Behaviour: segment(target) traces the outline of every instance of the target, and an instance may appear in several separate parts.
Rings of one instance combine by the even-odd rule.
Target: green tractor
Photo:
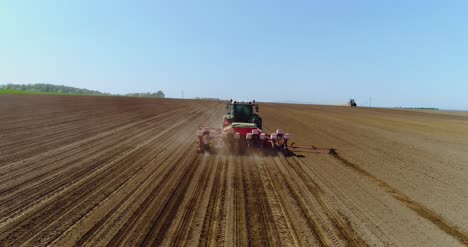
[[[348,103],[348,106],[353,107],[357,107],[357,104],[354,99],[350,99]]]
[[[335,149],[322,148],[318,148],[314,146],[297,146],[292,143],[288,145],[290,139],[290,135],[281,129],[277,129],[275,133],[267,134],[262,132],[262,118],[258,115],[259,107],[255,101],[247,102],[240,102],[231,100],[225,105],[228,110],[228,115],[224,115],[223,120],[223,128],[200,127],[196,134],[197,138],[197,153],[217,153],[212,147],[226,146],[234,153],[243,154],[247,152],[251,152],[257,150],[263,153],[268,150],[280,152],[287,156],[291,155],[289,148],[297,150],[303,150],[316,153],[335,153]]]
[[[262,130],[262,118],[257,114],[259,110],[259,106],[255,102],[255,100],[248,102],[231,101],[226,105],[226,109],[228,109],[228,115],[224,115],[223,122],[223,128],[230,126],[233,122],[240,123],[251,123],[255,124],[258,129]]]

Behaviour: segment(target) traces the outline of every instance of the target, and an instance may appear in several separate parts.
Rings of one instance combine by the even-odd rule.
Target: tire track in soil
[[[143,211],[150,207],[151,203],[153,203],[158,194],[165,185],[166,187],[166,183],[161,176],[153,190],[147,190],[151,193],[147,196],[142,198],[145,200],[139,204],[137,209],[133,213],[124,211],[123,213],[131,214],[124,217],[128,218],[124,225],[119,229],[114,227],[110,227],[110,229],[100,229],[96,226],[91,229],[88,233],[79,240],[79,243],[96,242],[100,241],[101,239],[105,239],[109,238],[110,242],[114,241],[119,243],[121,239],[128,237],[125,230],[132,229],[138,221],[140,219],[146,217],[139,217]],[[163,169],[162,174],[165,174],[164,177],[169,179],[178,169],[170,169],[168,164],[175,161],[171,159],[171,155],[163,165]],[[122,214],[120,214],[112,217],[116,217],[115,218],[113,223],[118,223],[122,218]],[[186,159],[186,157],[179,157],[175,162],[184,162]],[[108,220],[105,216],[100,224],[104,224]],[[155,177],[161,174],[154,173]],[[148,186],[152,186],[149,183]],[[111,233],[118,232],[114,234]]]
[[[285,158],[281,157],[280,160],[283,164],[282,168],[284,169],[285,179],[290,184],[290,188],[297,198],[304,199],[304,203],[299,199],[299,204],[303,205],[304,213],[309,219],[308,223],[312,222],[315,226],[315,230],[319,232],[324,245],[329,245],[338,246],[342,245],[361,246],[367,245],[364,241],[354,234],[346,223],[338,216],[339,212],[335,212],[329,207],[324,202],[320,197],[321,190],[316,183],[306,177],[304,170],[296,171],[291,168],[297,168],[301,166],[298,163],[294,164],[292,163],[293,159]],[[296,178],[294,183],[290,182],[289,178]]]
[[[353,232],[351,225],[348,219],[338,211],[336,211],[329,207],[321,197],[324,192],[320,187],[308,174],[303,168],[302,165],[305,165],[305,162],[296,157],[291,158],[293,159],[287,159],[288,167],[293,168],[295,176],[300,177],[304,184],[317,201],[324,212],[328,218],[332,222],[334,227],[339,235],[339,237],[349,245],[356,246],[368,246],[368,244]]]
[[[98,201],[97,199],[91,200],[90,197],[98,197],[102,196],[106,197],[108,193],[112,192],[116,185],[117,187],[121,181],[116,177],[110,180],[102,179],[108,176],[104,174],[99,174],[97,180],[101,180],[106,183],[102,186],[95,186],[95,183],[89,183],[88,187],[83,187],[78,191],[69,196],[73,199],[70,199],[66,197],[59,200],[55,200],[53,204],[46,208],[41,210],[40,214],[37,216],[26,218],[27,222],[33,221],[35,226],[35,227],[46,228],[47,225],[51,225],[57,219],[54,219],[54,214],[64,215],[77,208],[80,205],[71,206],[74,198],[81,198],[81,203],[86,202],[86,200],[90,200],[91,202]],[[4,240],[5,242],[10,239],[33,238],[26,235],[31,234],[27,231],[22,231],[21,228],[14,231],[7,236]],[[133,174],[129,171],[134,167],[116,166],[118,170],[113,169],[105,172],[121,174]],[[85,193],[93,191],[85,197],[76,195],[76,193]],[[21,223],[26,228],[30,227],[31,223]],[[85,208],[79,208],[82,210],[87,210],[90,205],[85,204]],[[56,234],[53,230],[48,233]],[[101,192],[102,190],[109,191],[109,192]],[[55,206],[60,204],[61,208]],[[136,152],[134,156],[139,156]],[[126,157],[131,160],[130,156]],[[97,190],[94,188],[101,188]],[[62,221],[61,225],[64,225]],[[46,233],[49,231],[43,231]]]
[[[407,196],[397,190],[384,181],[379,179],[360,167],[360,166],[349,161],[337,153],[331,155],[345,166],[349,168],[367,178],[375,184],[377,185],[394,198],[402,203],[407,207],[412,210],[420,216],[431,222],[444,232],[453,237],[465,245],[468,245],[468,233],[465,233],[457,227],[449,223],[445,219],[423,205],[413,200]]]
[[[228,246],[235,246],[236,242],[234,242],[236,233],[235,222],[236,218],[235,217],[235,212],[236,210],[234,204],[235,198],[234,175],[235,173],[234,158],[232,155],[227,157],[227,163],[229,164],[226,168],[227,171],[226,176],[226,186],[227,186],[225,198],[225,215],[221,222],[221,226],[223,231],[220,235],[220,242],[218,243],[222,243]]]
[[[142,240],[141,245],[147,245],[151,244],[156,245],[161,245],[163,242],[167,231],[182,201],[190,183],[190,180],[185,178],[183,175],[178,180],[174,189],[167,198],[163,204],[162,208],[155,221],[149,229],[146,234]],[[204,164],[200,161],[197,156],[193,156],[190,160],[189,164],[183,173],[187,175],[187,177],[193,177],[193,176],[198,168]]]
[[[240,245],[244,246],[248,245],[248,235],[246,214],[246,210],[245,205],[246,205],[245,198],[245,190],[243,180],[243,176],[241,158],[240,156],[234,157],[235,163],[233,164],[234,168],[234,185],[234,201],[233,205],[234,209],[234,220],[233,218],[234,225],[233,227],[235,235],[233,241],[235,247]]]
[[[104,238],[104,235],[108,235],[112,230],[111,228],[119,223],[132,207],[129,204],[130,199],[136,195],[141,188],[148,188],[150,182],[159,181],[154,177],[164,173],[164,177],[170,175],[170,171],[169,166],[166,165],[172,155],[180,151],[180,150],[176,148],[171,152],[165,156],[161,162],[161,166],[157,166],[149,175],[148,178],[139,180],[141,182],[137,185],[112,207],[112,204],[110,204],[111,209],[97,222],[93,226],[74,242],[67,241],[65,237],[60,237],[53,242],[63,243],[61,244],[53,244],[59,246],[70,245],[75,244],[79,246],[87,245],[91,245],[91,239],[100,238]],[[155,159],[161,158],[166,150],[162,150],[161,154],[155,157]],[[119,213],[116,212],[124,206],[128,206]],[[86,217],[82,220],[92,220]],[[145,166],[140,173],[142,173],[147,166]],[[113,192],[115,193],[119,193],[119,189]],[[138,200],[134,198],[132,202],[136,202]],[[102,204],[106,203],[105,199],[101,203]],[[64,238],[66,240],[61,240],[60,238]],[[105,211],[107,209],[103,206]],[[160,181],[163,177],[160,177]],[[61,235],[67,234],[65,233]]]
[[[124,167],[126,166],[121,166],[121,168]],[[190,121],[188,120],[190,119],[186,120],[186,121]],[[67,205],[66,202],[65,205]],[[154,137],[153,139],[155,139]],[[56,210],[56,209],[55,208],[55,210]],[[5,234],[5,233],[4,232],[4,234]]]
[[[50,128],[45,132],[41,132],[35,128],[33,134],[28,135],[34,139],[14,137],[14,138],[27,143],[27,145],[22,147],[15,142],[11,143],[7,138],[6,145],[12,148],[11,150],[7,150],[2,147],[0,153],[7,153],[7,155],[0,158],[0,164],[7,162],[12,162],[18,159],[23,159],[26,157],[30,157],[39,153],[49,147],[56,147],[61,144],[65,143],[69,143],[78,138],[87,137],[92,136],[85,131],[90,131],[93,133],[99,133],[111,127],[114,128],[123,123],[131,122],[132,118],[149,118],[144,115],[131,114],[134,116],[124,117],[117,112],[113,118],[109,119],[113,115],[107,116],[107,115],[112,114],[112,112],[106,112],[106,116],[103,117],[98,115],[98,117],[94,119],[87,119],[76,125],[66,126],[66,128],[81,128],[79,131],[68,131],[71,133],[66,133],[66,138],[62,137],[55,129]],[[92,128],[82,129],[82,127],[87,125],[91,122],[93,123]],[[163,114],[167,112],[173,110],[174,106],[167,109],[163,109]],[[120,123],[111,119],[121,119],[124,120]],[[44,138],[44,135],[50,135],[52,138]],[[100,122],[107,122],[107,124],[100,124]],[[12,152],[15,150],[19,150],[19,152]],[[180,106],[178,110],[183,110]],[[55,119],[53,121],[58,122]],[[0,132],[0,133],[4,133],[4,131]],[[29,145],[34,145],[30,147]]]
[[[136,207],[141,207],[144,199],[149,197],[152,198],[157,197],[154,195],[148,196],[152,190],[150,187],[156,184],[156,188],[160,188],[163,183],[163,178],[169,178],[170,174],[175,170],[168,164],[174,162],[174,158],[178,158],[175,162],[176,165],[183,159],[178,154],[185,151],[189,147],[184,144],[183,146],[177,145],[177,139],[181,135],[183,136],[191,133],[189,127],[178,132],[179,135],[173,135],[167,140],[168,146],[161,145],[162,150],[154,160],[158,165],[151,171],[143,172],[150,174],[145,178],[136,178],[132,180],[138,180],[134,182],[133,189],[122,199],[114,199],[113,201],[121,200],[113,206],[111,200],[107,202],[102,201],[102,204],[110,205],[111,210],[106,213],[106,206],[102,206],[96,210],[105,212],[105,213],[94,213],[98,215],[103,215],[99,221],[93,224],[89,223],[83,223],[92,221],[96,218],[91,219],[88,217],[84,218],[81,224],[82,228],[91,224],[88,231],[82,236],[70,237],[61,236],[62,239],[69,239],[67,240],[60,245],[69,245],[73,244],[72,240],[78,241],[78,245],[89,244],[95,241],[91,239],[104,239],[108,236],[114,236],[119,229],[120,222],[124,221],[128,221]],[[116,196],[121,198],[124,194],[115,191]],[[153,148],[158,151],[158,145]],[[73,232],[68,234],[73,236]]]
[[[189,188],[194,190],[190,193],[185,193],[189,199],[189,203],[181,203],[181,205],[185,205],[183,214],[180,221],[177,225],[177,229],[171,234],[168,236],[174,236],[172,240],[171,237],[167,237],[163,240],[164,244],[162,245],[183,246],[188,244],[184,241],[188,239],[188,229],[192,224],[195,214],[193,213],[195,209],[199,204],[201,199],[202,188],[206,188],[209,179],[208,178],[212,175],[213,171],[212,167],[217,163],[217,158],[208,161],[202,162],[205,166],[202,168],[200,168],[201,172],[200,175],[194,177],[199,177],[194,186],[189,186]],[[179,210],[180,213],[183,210]]]
[[[182,163],[180,159],[175,161],[174,165],[177,164],[177,169],[170,170],[170,172],[178,172],[172,177],[172,174],[163,176],[166,178],[162,182],[155,187],[150,196],[145,197],[145,200],[139,207],[141,210],[134,211],[133,215],[119,231],[119,232],[114,235],[112,239],[109,239],[109,243],[114,244],[122,244],[127,241],[134,241],[128,238],[129,236],[122,233],[129,232],[136,232],[138,227],[143,227],[145,226],[137,226],[143,222],[137,221],[142,218],[147,218],[147,216],[143,216],[152,210],[150,208],[155,206],[155,199],[157,194],[165,193],[160,189],[163,185],[167,188],[174,188],[169,184],[168,186],[165,182],[170,181],[170,178],[178,175],[181,176],[181,172],[176,170],[183,168],[183,164],[188,162],[184,161]],[[181,158],[181,156],[174,156],[176,159],[177,157]],[[187,157],[182,156],[185,160]],[[190,146],[194,145],[190,142]],[[189,164],[193,166],[193,162]],[[141,233],[144,231],[139,231],[137,232]],[[135,241],[134,245],[135,243],[139,241]],[[188,135],[189,133],[184,134]]]
[[[85,146],[86,149],[87,145],[96,140],[101,141],[105,138],[114,134],[119,133],[120,135],[120,131],[128,130],[135,127],[138,127],[139,125],[151,123],[151,121],[155,121],[160,118],[164,117],[164,116],[172,113],[173,114],[178,111],[174,111],[152,117],[152,118],[145,119],[125,125],[119,127],[105,132],[102,132],[95,136],[84,139],[78,141],[49,152],[43,153],[35,157],[30,157],[11,163],[5,164],[9,167],[0,167],[1,175],[5,175],[7,171],[10,176],[12,172],[18,169],[23,169],[29,171],[33,169],[39,170],[43,166],[37,166],[37,162],[44,162],[47,160],[39,160],[44,157],[46,158],[58,159],[54,156],[60,156],[62,155],[66,157],[73,155],[66,152],[60,152],[75,147],[80,146]],[[29,166],[25,166],[23,162],[28,162]],[[50,154],[51,157],[45,156]],[[56,137],[57,140],[61,137]],[[18,167],[14,168],[16,164]],[[109,143],[112,140],[108,140]]]
[[[211,156],[211,154],[204,154],[207,155],[208,163],[211,163],[208,168],[211,176],[207,176],[206,182],[203,187],[198,188],[202,191],[199,193],[199,202],[192,212],[189,217],[191,217],[190,226],[181,234],[183,235],[178,234],[177,228],[179,227],[182,221],[180,217],[182,210],[180,210],[178,215],[176,219],[168,232],[168,236],[169,235],[180,237],[181,241],[176,245],[181,246],[187,246],[200,245],[201,240],[202,236],[203,226],[209,210],[208,206],[213,192],[215,188],[216,173],[222,168],[220,159],[223,157],[215,156]],[[163,244],[166,245],[172,244],[172,239],[174,238],[170,238]]]
[[[139,129],[152,124],[151,120],[156,120],[159,118],[152,118],[137,122],[106,132],[100,134],[100,135],[85,139],[66,146],[64,146],[52,152],[43,154],[33,159],[28,158],[19,162],[12,163],[0,170],[1,172],[3,170],[2,174],[6,174],[9,176],[3,179],[14,180],[18,178],[22,178],[32,172],[32,171],[39,170],[44,174],[50,173],[50,171],[45,172],[44,167],[50,166],[50,163],[55,163],[69,157],[73,157],[76,158],[72,161],[78,161],[81,157],[75,157],[77,153],[83,153],[88,150],[93,150],[94,153],[99,153],[95,150],[97,145],[105,144],[104,149],[108,146],[114,145],[115,142],[120,142],[133,135],[136,135],[133,133],[141,134]],[[123,135],[116,135],[119,131],[125,131]],[[14,169],[15,164],[20,165]],[[41,163],[41,165],[37,165],[37,161]],[[30,178],[24,179],[29,181],[32,179]],[[158,123],[155,127],[162,125]],[[2,184],[7,180],[2,180]],[[66,150],[71,148],[73,151]],[[171,120],[167,120],[164,122],[168,122]],[[6,193],[2,190],[2,194]],[[35,172],[34,174],[33,175],[37,176]]]
[[[127,126],[124,126],[118,129],[102,133],[100,135],[74,143],[69,146],[65,146],[47,155],[42,155],[43,159],[26,159],[21,162],[10,163],[8,168],[0,169],[1,170],[5,170],[0,174],[5,174],[9,175],[0,181],[4,185],[6,180],[17,180],[21,178],[30,182],[33,178],[24,178],[24,176],[38,170],[44,175],[50,174],[50,170],[46,170],[43,168],[50,166],[51,163],[56,163],[70,157],[76,158],[70,162],[81,161],[80,157],[75,157],[78,153],[82,154],[86,151],[91,150],[91,154],[100,153],[101,150],[106,150],[115,143],[119,143],[135,135],[140,136],[144,135],[140,129],[152,125],[151,121],[159,118],[154,118],[136,122]],[[163,128],[165,123],[169,123],[172,119],[168,119],[153,127],[158,127]],[[117,131],[123,131],[127,131],[122,135],[116,135]],[[21,165],[15,169],[10,168],[16,164]],[[97,149],[97,145],[102,145],[103,149]],[[80,148],[76,150],[76,146],[85,146],[84,148]],[[4,195],[7,191],[3,190],[0,192]],[[36,162],[41,162],[41,165],[37,165]],[[30,176],[39,176],[35,173]],[[146,133],[152,129],[147,129]],[[66,150],[68,149],[73,149],[73,151]],[[23,165],[26,161],[27,165]],[[68,164],[61,166],[67,166]]]
[[[244,161],[243,163],[244,175],[244,188],[248,188],[245,193],[247,195],[246,200],[247,216],[248,222],[249,244],[255,245],[270,246],[279,244],[278,234],[275,223],[271,221],[273,218],[271,208],[267,199],[263,184],[259,177],[259,171],[257,162],[253,157],[247,156],[249,157],[242,157]]]
[[[53,187],[49,186],[44,186],[41,184],[35,185],[32,189],[24,191],[19,195],[14,197],[9,200],[5,198],[2,199],[2,205],[11,201],[14,202],[19,202],[18,198],[23,194],[35,196],[36,199],[32,199],[26,200],[36,204],[38,198],[44,195],[44,193],[49,194],[54,191],[54,188],[58,189],[65,184],[73,184],[73,180],[66,176],[64,176],[68,174],[63,172],[66,171],[58,170],[62,172],[61,177],[58,180],[54,179],[53,183],[59,183]],[[90,160],[89,165],[84,165],[86,160],[82,160],[81,167],[79,171],[73,170],[69,171],[70,175],[79,179],[83,178],[80,174],[84,175],[85,174],[90,173],[89,167],[94,165],[93,155],[92,157],[87,157],[88,160]],[[161,132],[158,130],[149,129],[145,132],[139,131],[139,134],[127,140],[132,141],[132,138],[136,140],[134,142],[137,143],[145,139],[149,132],[162,133],[169,131],[167,130]],[[116,159],[125,156],[126,152],[122,152],[119,156],[115,156],[111,157],[107,160],[101,161],[101,164],[105,164],[112,161]],[[44,192],[41,194],[40,192],[30,193],[28,192],[37,187],[41,187]],[[19,208],[15,208],[10,211],[19,211]],[[44,174],[44,176],[50,176],[54,174],[49,173],[48,174]],[[93,152],[98,155],[101,154],[99,151]],[[90,169],[95,170],[100,167],[93,167]],[[65,167],[69,164],[67,163],[60,167]],[[49,183],[47,179],[43,183]],[[24,205],[23,207],[28,207],[28,205]],[[5,214],[8,215],[9,211]],[[106,145],[104,149],[108,147]],[[136,139],[135,138],[140,138]]]
[[[160,157],[161,153],[165,151],[169,151],[169,156],[166,156],[165,159],[170,160],[168,159],[175,156],[172,154],[176,154],[181,151],[188,147],[186,146],[188,145],[180,146],[178,147],[173,145],[169,147],[164,147],[163,143],[160,148],[161,152],[154,157],[148,162],[147,162],[145,166],[138,170],[138,172],[130,177],[126,179],[125,183],[113,190],[112,194],[118,193],[121,188],[127,184],[128,184],[128,182],[134,178],[140,173],[148,166],[150,162],[155,160],[158,157]],[[164,134],[170,136],[168,139],[169,142],[174,141],[174,139],[178,139],[177,138],[176,134],[171,136],[171,133]],[[150,181],[152,181],[148,179],[140,179],[140,184]],[[131,196],[135,196],[134,193],[130,193],[127,197],[124,198],[128,199]],[[103,200],[98,204],[101,204],[106,200],[111,196],[109,196]],[[138,185],[133,192],[136,192],[136,190],[141,190]],[[151,143],[147,146],[151,146],[158,143]],[[87,214],[79,214],[84,216],[89,214],[89,212],[85,213]],[[121,206],[120,202],[114,209],[120,206]],[[158,170],[159,167],[153,167],[157,170]],[[77,225],[77,222],[74,222],[73,225]],[[156,174],[154,172],[153,170],[152,174]],[[158,148],[157,144],[155,147],[156,148]],[[117,217],[121,219],[121,216]],[[109,225],[113,226],[113,223]],[[106,230],[107,234],[108,230]],[[158,138],[153,138],[156,139]],[[124,202],[123,200],[122,203]],[[115,210],[110,210],[113,211]]]
[[[286,245],[293,246],[297,246],[302,245],[299,239],[296,226],[291,217],[289,211],[286,206],[285,202],[282,198],[279,191],[278,192],[279,186],[273,179],[272,174],[271,167],[264,159],[260,158],[259,167],[260,165],[260,170],[264,176],[263,177],[266,190],[268,196],[269,202],[278,231],[278,235],[281,243]]]
[[[34,120],[35,124],[27,127],[23,127],[16,125],[14,130],[6,130],[3,125],[1,132],[1,137],[14,142],[15,146],[22,143],[35,143],[38,141],[47,141],[42,139],[45,137],[57,135],[66,130],[69,131],[73,130],[77,126],[84,124],[93,123],[93,125],[100,126],[105,123],[109,125],[116,124],[114,120],[121,120],[126,121],[130,118],[141,118],[142,116],[129,112],[132,110],[130,109],[120,109],[117,111],[113,111],[88,114],[84,114],[74,113],[74,115],[65,117],[55,116],[46,118],[47,123],[39,123],[43,120],[39,119]],[[8,143],[5,143],[0,145],[1,148]],[[83,110],[80,112],[89,112],[89,110]],[[98,129],[89,129],[92,131],[98,131]],[[102,116],[105,112],[106,116]]]
[[[141,111],[135,119],[139,124],[126,128],[113,126],[107,134],[94,138],[83,138],[54,152],[47,152],[14,164],[10,174],[4,164],[0,164],[0,180],[9,182],[3,175],[13,175],[17,181],[7,185],[2,182],[0,188],[7,191],[0,196],[0,203],[5,203],[2,198],[9,199],[11,203],[0,218],[4,222],[0,231],[0,245],[50,245],[61,246],[76,245],[83,246],[122,245],[126,246],[145,245],[229,245],[360,246],[367,245],[359,234],[369,232],[365,230],[353,231],[353,225],[344,213],[349,209],[340,203],[343,198],[330,190],[322,178],[316,176],[308,161],[295,157],[247,155],[195,155],[194,150],[195,138],[181,142],[187,136],[193,137],[197,124],[206,123],[216,126],[220,114],[224,111],[219,104],[194,104],[189,107],[174,110],[172,114],[165,112],[169,117],[152,119],[151,106]],[[365,183],[380,191],[375,184],[383,190],[380,194],[400,208],[400,204],[385,195],[388,194],[462,243],[467,245],[466,234],[423,206],[338,154],[332,156],[341,163],[328,161],[341,169],[354,171],[353,176],[365,178]],[[62,126],[50,129],[62,133],[54,137],[41,134],[55,144],[44,148],[51,148],[70,136],[65,131],[79,128],[79,122],[68,122]],[[49,120],[38,114],[33,117],[20,119],[54,125],[54,120]],[[93,105],[93,99],[80,104],[67,103],[70,110]],[[84,112],[55,120],[61,122],[89,115]],[[104,123],[117,118],[95,116]],[[34,124],[23,124],[23,129],[30,131]],[[53,115],[61,111],[45,110]],[[37,173],[28,176],[28,168]],[[29,147],[19,140],[19,147]],[[113,106],[110,101],[102,109]],[[14,216],[5,222],[6,215]],[[47,99],[40,102],[47,107]],[[83,146],[82,150],[73,150],[78,146]],[[12,121],[8,128],[15,127]],[[40,199],[40,205],[33,204]],[[327,159],[317,160],[327,163]],[[119,116],[124,118],[132,115]],[[211,107],[217,107],[214,112]]]
[[[81,161],[80,167],[81,165],[83,168],[83,160],[75,155],[78,153],[84,154],[88,150],[92,150],[91,153],[87,153],[87,160],[93,160],[97,156],[102,156],[103,152],[107,150],[116,143],[120,143],[126,140],[128,144],[132,139],[136,139],[138,137],[145,136],[150,130],[146,131],[137,131],[138,135],[134,135],[131,131],[124,135],[119,135],[111,136],[107,139],[103,138],[90,145],[86,146],[86,149],[82,149],[72,152],[64,152],[63,157],[62,155],[56,156],[50,156],[46,157],[51,161],[44,162],[44,164],[35,168],[26,170],[23,168],[17,173],[9,174],[8,180],[17,180],[21,179],[25,181],[7,189],[3,189],[1,192],[4,196],[8,196],[9,192],[21,187],[26,184],[32,187],[31,181],[36,181],[46,177],[52,177],[56,171],[63,173],[63,168],[70,170],[77,161]],[[50,164],[55,163],[59,163],[61,161],[65,161],[59,166],[52,169],[54,170],[47,170],[42,167],[50,167]],[[34,173],[35,177],[29,178],[24,176],[38,169],[42,169],[40,174]],[[72,161],[66,161],[65,158],[73,157]],[[7,198],[2,197],[2,201]],[[123,149],[116,151],[125,151]],[[124,145],[119,145],[124,148]]]
[[[326,236],[328,232],[322,228],[322,226],[318,220],[312,216],[308,209],[307,205],[302,196],[294,187],[294,183],[287,176],[282,169],[283,163],[276,157],[274,157],[271,163],[274,165],[276,172],[272,177],[277,182],[273,183],[280,188],[279,191],[285,206],[285,209],[289,211],[292,217],[301,228],[301,232],[297,231],[301,240],[301,245],[326,246],[330,246],[334,244]],[[308,228],[308,232],[304,230]]]
[[[213,246],[217,243],[223,241],[224,236],[224,232],[222,231],[224,223],[223,219],[226,215],[226,203],[225,198],[227,183],[227,169],[228,163],[225,157],[221,157],[223,158],[222,163],[216,162],[216,170],[214,176],[214,180],[211,191],[210,191],[208,204],[206,208],[206,213],[203,221],[202,228],[200,232],[200,239],[198,243],[199,246]]]
[[[137,168],[126,171],[127,177],[121,180],[115,179],[111,181],[117,181],[123,183],[116,183],[115,187],[109,186],[110,183],[101,187],[98,191],[106,196],[96,199],[96,194],[91,195],[94,196],[87,198],[79,203],[86,205],[85,207],[78,205],[70,209],[66,212],[58,219],[48,224],[44,231],[46,233],[40,233],[31,237],[24,243],[35,245],[49,245],[57,239],[64,233],[75,225],[84,217],[89,214],[104,201],[105,201],[117,191],[127,184],[128,184],[130,179],[138,175],[145,167]],[[109,188],[105,188],[106,185]]]
[[[54,130],[48,130],[53,132],[46,135],[33,135],[38,137],[37,138],[24,140],[25,144],[21,143],[9,143],[7,144],[11,149],[2,148],[2,152],[7,154],[0,157],[0,163],[14,162],[20,160],[39,154],[45,151],[50,150],[54,147],[58,147],[62,145],[66,145],[74,142],[74,140],[92,137],[92,135],[97,133],[133,122],[140,117],[136,117],[132,118],[129,118],[119,122],[113,120],[111,124],[97,124],[101,127],[97,129],[83,129],[82,123],[78,123],[71,128],[66,128],[58,132]],[[18,139],[22,137],[14,137]]]
[[[167,181],[161,180],[153,189],[151,192],[140,205],[138,210],[134,211],[132,215],[129,219],[108,242],[111,245],[115,245],[122,244],[126,242],[130,242],[133,240],[130,239],[131,233],[139,232],[141,234],[145,233],[143,231],[137,230],[138,224],[142,224],[141,219],[147,219],[152,217],[146,216],[153,206],[154,206],[157,195],[161,195],[163,193],[163,189],[168,186]],[[164,177],[169,179],[181,173],[181,169],[185,172],[186,167],[181,168],[179,167],[175,169],[169,169],[169,173],[167,173]],[[188,158],[184,156],[175,161],[179,163],[187,163],[187,161],[192,164],[193,160],[190,161],[193,157]],[[133,243],[134,245],[137,243]]]

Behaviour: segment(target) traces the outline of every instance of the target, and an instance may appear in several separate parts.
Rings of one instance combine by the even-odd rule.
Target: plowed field
[[[238,245],[365,246],[411,245],[422,246],[468,246],[468,115],[448,112],[426,112],[380,109],[273,104],[260,104],[265,128],[269,133],[280,127],[290,132],[295,143],[337,148],[337,155],[297,152],[294,157],[249,155],[196,155],[195,150],[195,131],[200,126],[221,126],[224,104],[212,101],[168,100],[108,97],[42,96],[25,96],[1,95],[0,100],[0,246],[39,245],[67,246],[72,245],[102,246],[106,244],[127,246],[144,245]]]

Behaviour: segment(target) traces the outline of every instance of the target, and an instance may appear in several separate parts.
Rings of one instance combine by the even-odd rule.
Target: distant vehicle
[[[354,99],[350,99],[348,105],[351,107],[357,107],[357,104]]]

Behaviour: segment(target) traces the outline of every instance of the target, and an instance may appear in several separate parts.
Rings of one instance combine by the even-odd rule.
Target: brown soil
[[[169,100],[103,97],[45,96],[17,96],[1,95],[0,101],[0,246],[37,245],[69,246],[74,245],[101,246],[106,244],[126,246],[143,245],[241,245],[364,246],[412,245],[423,246],[468,245],[468,116],[461,114],[423,112],[402,110],[272,104],[260,104],[265,130],[271,132],[280,127],[291,133],[294,143],[337,148],[337,155],[298,152],[292,157],[274,157],[195,154],[195,131],[200,126],[220,126],[224,108],[222,104],[212,101]]]

